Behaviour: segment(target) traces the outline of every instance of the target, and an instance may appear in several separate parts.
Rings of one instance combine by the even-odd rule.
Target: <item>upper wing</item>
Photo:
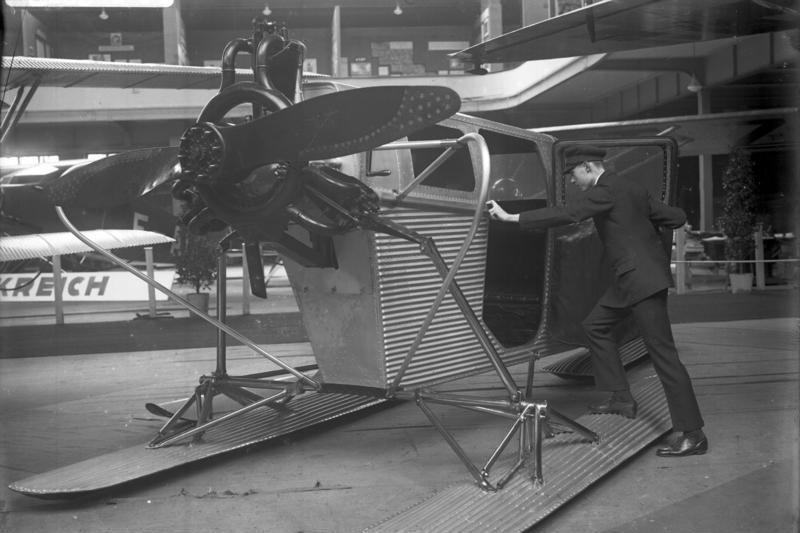
[[[463,50],[453,55],[466,61],[475,63],[512,62],[578,56],[725,38],[797,28],[800,20],[800,2],[796,0],[606,0],[514,31]]]
[[[89,252],[93,250],[69,232],[37,234],[4,237],[0,237],[0,262],[12,261],[57,255],[63,255],[75,253]],[[108,249],[150,245],[174,242],[172,238],[158,233],[140,230],[90,230],[82,233],[88,238],[102,247]]]
[[[731,146],[754,145],[774,131],[791,124],[797,119],[800,107],[787,107],[707,114],[678,116],[566,125],[537,128],[533,131],[557,135],[561,139],[581,138],[586,139],[601,135],[605,138],[612,136],[617,137],[670,136],[678,142],[683,156],[705,153],[725,153]]]
[[[221,69],[217,67],[184,66],[163,64],[130,63],[31,57],[12,57],[4,56],[2,60],[3,82],[10,88],[30,85],[38,79],[40,86],[175,89],[218,89],[221,81]],[[237,80],[252,80],[253,76],[251,69],[236,69]],[[319,76],[314,74],[304,73],[304,77]]]

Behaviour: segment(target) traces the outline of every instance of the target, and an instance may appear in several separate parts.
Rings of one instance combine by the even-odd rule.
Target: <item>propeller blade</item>
[[[178,160],[178,147],[158,147],[125,152],[70,168],[59,177],[48,180],[41,184],[41,188],[55,205],[87,208],[110,208],[127,203],[168,181],[179,176],[176,167]]]
[[[251,288],[251,293],[255,296],[263,298],[267,297],[263,262],[261,254],[261,250],[258,242],[250,242],[245,244],[247,266]]]
[[[201,177],[204,173],[219,176],[236,176],[253,168],[272,162],[326,159],[365,151],[406,136],[413,132],[438,122],[456,113],[460,107],[460,99],[457,93],[449,88],[436,86],[387,86],[362,88],[332,93],[306,100],[253,121],[234,126],[218,127],[209,123],[197,124],[188,130],[182,140],[180,158],[183,171]]]

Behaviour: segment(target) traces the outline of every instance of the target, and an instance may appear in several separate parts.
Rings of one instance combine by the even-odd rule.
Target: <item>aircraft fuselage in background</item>
[[[85,164],[89,160],[67,160],[51,163],[45,163],[27,167],[17,167],[6,171],[0,168],[0,230],[3,235],[16,235],[61,232],[66,230],[57,216],[53,205],[37,186],[40,182],[57,178],[73,165]],[[156,190],[130,204],[107,209],[88,209],[72,207],[64,208],[70,218],[80,230],[105,229],[127,229],[151,231],[172,237],[177,219],[172,213],[172,199],[167,186]],[[139,261],[144,258],[141,248],[121,249],[119,254],[127,259]],[[154,248],[157,262],[171,262],[168,245]]]

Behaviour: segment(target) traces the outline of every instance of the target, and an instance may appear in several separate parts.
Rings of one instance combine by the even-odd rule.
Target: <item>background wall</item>
[[[431,74],[446,73],[452,66],[447,54],[468,46],[472,35],[472,28],[450,26],[403,28],[373,27],[343,28],[342,33],[341,53],[349,62],[368,63],[374,76],[380,75],[379,65],[389,66],[389,73],[396,75],[407,74]],[[92,59],[154,63],[164,62],[164,38],[161,32],[140,32],[78,33],[66,31],[51,32],[48,38],[57,57],[75,59]],[[232,38],[249,36],[247,30],[237,34],[220,30],[188,30],[185,37],[190,65],[204,66],[220,60],[224,47]],[[331,30],[324,28],[297,28],[290,30],[290,37],[302,41],[307,47],[306,58],[316,59],[316,72],[331,75]],[[391,48],[392,44],[411,42],[411,49]],[[237,64],[241,67],[249,67],[249,61],[243,54]],[[444,48],[430,50],[429,42],[435,42],[434,48]],[[453,43],[449,48],[446,43]]]
[[[412,28],[365,28],[343,29],[342,36],[342,55],[352,63],[356,58],[365,58],[372,66],[372,75],[381,75],[377,68],[381,65],[389,66],[390,74],[436,74],[450,69],[450,62],[446,54],[459,50],[459,46],[446,50],[429,50],[429,43],[459,42],[470,44],[471,28],[458,27]],[[404,42],[412,43],[412,50],[395,47]],[[390,43],[394,43],[395,48],[390,48]]]
[[[164,63],[164,38],[162,32],[121,32],[99,33],[50,32],[50,40],[57,57],[76,59],[90,59],[120,61],[134,61],[146,63]]]

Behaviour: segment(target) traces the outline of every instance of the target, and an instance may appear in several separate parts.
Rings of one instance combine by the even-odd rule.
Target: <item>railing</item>
[[[800,258],[795,257],[787,258],[765,258],[764,247],[764,236],[760,226],[753,234],[755,259],[748,260],[708,259],[686,259],[687,242],[686,235],[688,230],[685,226],[675,231],[675,256],[671,262],[674,267],[676,291],[679,294],[685,294],[691,285],[691,265],[712,265],[726,272],[729,266],[740,264],[754,264],[755,289],[766,289],[766,264],[777,263],[795,264],[800,263]],[[797,283],[797,271],[790,278]]]

